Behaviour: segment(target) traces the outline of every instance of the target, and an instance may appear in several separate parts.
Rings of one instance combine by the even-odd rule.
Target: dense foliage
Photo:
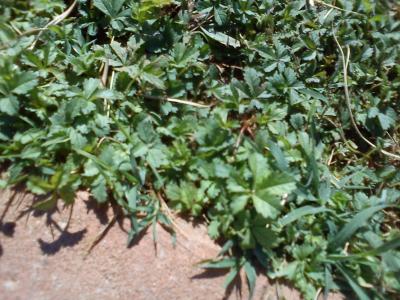
[[[394,0],[314,1],[315,5],[295,0],[202,0],[196,1],[140,0],[2,0],[0,4],[0,161],[3,167],[2,187],[24,183],[29,191],[46,197],[34,206],[38,209],[52,208],[59,199],[70,205],[77,189],[88,189],[99,203],[110,201],[117,203],[132,223],[129,242],[142,230],[157,222],[173,227],[164,209],[165,205],[207,222],[210,237],[224,244],[221,256],[203,265],[212,268],[230,268],[227,283],[244,267],[251,289],[254,285],[257,264],[271,277],[289,280],[309,299],[313,299],[319,289],[340,290],[345,294],[354,293],[360,299],[391,297],[400,291],[400,237],[398,208],[400,196],[400,165],[395,156],[400,150],[399,102],[400,82],[400,8]],[[352,123],[345,95],[348,86],[352,112],[361,136]],[[371,147],[362,137],[366,137],[375,147]],[[384,155],[382,149],[394,155]]]

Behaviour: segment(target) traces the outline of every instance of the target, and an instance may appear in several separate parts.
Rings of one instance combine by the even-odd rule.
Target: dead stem
[[[337,6],[330,4],[320,0],[314,0],[312,1],[322,6],[324,6],[344,12],[350,13],[362,16],[366,16],[365,15],[357,12],[351,11],[337,7]],[[313,5],[311,5],[311,1],[310,0],[310,5],[313,6],[315,6],[315,4]]]
[[[15,190],[7,202],[5,206],[5,208],[2,213],[0,217],[0,224],[2,223],[9,209],[17,194],[17,191]]]
[[[362,134],[357,125],[352,111],[351,106],[350,95],[348,85],[348,74],[347,72],[350,59],[350,47],[346,45],[347,55],[345,55],[343,49],[338,40],[335,33],[334,29],[332,28],[333,37],[339,49],[342,58],[343,74],[343,80],[345,96],[346,104],[349,112],[350,118],[351,123],[356,132],[362,140],[364,140],[368,145],[374,149],[378,149],[378,151],[387,156],[400,161],[400,156],[389,152],[382,149],[377,148],[377,146],[371,142]]]
[[[187,239],[189,240],[190,239],[188,235],[175,221],[175,218],[172,213],[165,201],[159,191],[156,194],[160,202],[162,207],[165,211],[169,218],[172,224],[174,229],[176,230],[181,234]]]
[[[85,258],[89,255],[96,245],[98,245],[103,238],[104,238],[107,233],[117,221],[118,216],[116,213],[106,226],[102,229],[91,243],[86,251],[84,258]]]
[[[79,1],[75,0],[67,10],[61,14],[57,16],[51,21],[44,26],[44,27],[40,29],[38,34],[34,41],[33,42],[29,47],[28,49],[31,50],[33,50],[37,42],[41,36],[43,32],[49,28],[51,26],[59,24],[61,22],[70,15],[70,14],[74,9],[78,2]]]

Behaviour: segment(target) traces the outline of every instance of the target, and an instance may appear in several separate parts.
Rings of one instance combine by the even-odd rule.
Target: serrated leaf
[[[249,197],[247,195],[243,195],[241,196],[237,196],[234,198],[230,204],[230,208],[231,208],[233,214],[236,214],[240,212],[241,211],[243,211],[246,206],[248,202]]]
[[[396,124],[396,119],[394,119],[390,116],[382,113],[379,113],[378,116],[379,121],[381,126],[383,130],[387,130],[395,124]]]
[[[212,32],[208,31],[202,27],[200,27],[203,33],[209,38],[217,42],[226,46],[231,46],[229,47],[237,48],[241,46],[240,42],[232,37],[220,32]]]
[[[125,194],[125,195],[128,201],[128,207],[133,211],[135,211],[137,206],[138,195],[138,191],[136,186],[132,188]]]
[[[252,198],[254,206],[257,212],[266,218],[276,219],[279,214],[280,210],[280,208],[279,199],[275,196],[267,193],[263,193],[263,198],[261,198],[257,196],[253,196]]]
[[[158,77],[152,74],[145,72],[141,74],[141,78],[145,81],[149,83],[159,89],[165,89],[164,81],[162,80]]]
[[[13,87],[12,92],[16,94],[21,95],[27,93],[33,89],[37,84],[37,76],[32,72],[26,72],[22,74],[17,74],[19,75],[14,78],[13,79],[12,85]]]
[[[262,182],[264,178],[266,178],[270,173],[269,167],[266,158],[261,155],[262,154],[257,153],[253,154],[249,157],[249,166],[253,174],[254,186],[256,186]]]
[[[256,192],[260,194],[267,193],[278,196],[282,196],[286,194],[289,194],[296,189],[296,184],[292,177],[284,173],[273,173],[256,183],[255,189],[256,187]]]
[[[214,17],[217,24],[221,26],[222,25],[226,23],[227,19],[227,15],[225,11],[225,10],[218,8],[214,8]]]
[[[105,14],[113,18],[114,18],[118,17],[118,14],[122,7],[125,2],[125,0],[93,0],[93,5]]]
[[[8,96],[10,97],[0,99],[0,111],[7,114],[11,116],[13,116],[17,114],[19,109],[19,104],[18,99],[14,96]]]
[[[156,148],[153,148],[149,150],[147,154],[147,161],[155,168],[159,168],[160,166],[165,164],[168,163],[167,157],[165,153],[161,150]]]
[[[59,194],[63,201],[67,204],[72,204],[74,201],[76,192],[72,186],[71,185],[67,185],[59,189]]]
[[[220,234],[219,233],[219,228],[220,224],[219,221],[215,220],[212,220],[208,226],[208,234],[211,239],[216,239],[218,238]]]
[[[268,144],[268,146],[272,155],[273,155],[276,161],[278,168],[282,171],[287,171],[289,166],[285,156],[283,152],[277,144],[271,141],[269,141]]]
[[[33,205],[34,208],[41,211],[48,211],[55,207],[55,206],[57,202],[57,198],[53,197],[52,197],[49,199],[43,200],[38,202]]]
[[[92,186],[91,191],[91,192],[94,197],[99,203],[103,203],[107,201],[108,196],[107,191],[106,182],[104,178],[105,177],[99,176],[98,178]]]
[[[270,249],[276,246],[277,239],[277,235],[274,231],[269,228],[267,228],[264,226],[254,226],[252,230],[252,232],[254,235],[258,243],[262,245],[264,249]]]

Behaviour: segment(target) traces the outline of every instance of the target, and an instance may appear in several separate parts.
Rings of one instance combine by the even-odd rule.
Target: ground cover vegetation
[[[58,200],[72,206],[77,189],[87,189],[99,203],[111,202],[119,206],[132,223],[128,244],[143,230],[157,222],[178,231],[168,210],[178,211],[207,223],[210,237],[223,244],[220,256],[202,264],[205,268],[228,268],[227,285],[243,268],[253,291],[257,269],[272,278],[288,280],[308,299],[337,290],[360,299],[390,299],[400,292],[400,237],[398,208],[400,196],[400,129],[398,116],[400,112],[400,7],[396,1],[345,1],[201,0],[197,1],[139,0],[2,0],[0,4],[0,161],[3,168],[2,187],[24,184],[29,191],[41,197],[34,207],[42,210],[54,207]]]

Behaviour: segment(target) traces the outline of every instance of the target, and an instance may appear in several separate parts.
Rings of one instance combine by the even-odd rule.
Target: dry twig
[[[144,95],[145,100],[146,99],[153,100],[165,101],[182,104],[189,105],[194,107],[203,108],[209,108],[213,105],[206,105],[190,101],[167,97],[167,98],[160,97],[148,95]]]
[[[209,108],[210,106],[211,105],[206,105],[189,101],[185,100],[183,100],[172,98],[167,98],[164,100],[171,102],[182,104],[184,104],[200,108]]]
[[[319,288],[316,293],[315,298],[314,296],[314,300],[318,300],[319,296],[322,291],[322,288]]]
[[[336,43],[339,49],[342,59],[343,70],[343,74],[344,80],[343,78],[346,105],[348,109],[351,123],[356,132],[362,140],[364,140],[368,145],[374,149],[378,149],[378,147],[370,141],[362,134],[357,125],[352,111],[351,106],[350,95],[348,85],[348,74],[347,72],[350,59],[350,47],[346,45],[347,55],[345,55],[342,47],[337,38],[333,28],[332,27],[333,36]],[[379,150],[381,153],[396,160],[400,160],[400,156],[389,152],[380,148]]]
[[[50,26],[56,25],[63,21],[63,20],[69,16],[74,9],[78,2],[79,1],[75,0],[67,10],[61,14],[57,16],[51,21],[44,26],[44,27],[40,29],[38,35],[28,49],[31,50],[33,50],[36,44],[43,32],[43,31],[47,30]]]
[[[325,2],[320,0],[314,0],[312,1],[320,5],[328,7],[332,9],[335,9],[340,11],[354,14],[362,16],[364,16],[365,15],[357,12],[356,12],[340,8],[336,6]],[[313,6],[315,5],[310,5]]]
[[[91,243],[86,251],[85,258],[89,255],[95,246],[104,238],[107,233],[117,221],[118,215],[116,214],[115,213],[113,217],[110,221],[98,234],[95,238]]]
[[[172,224],[174,229],[178,231],[183,236],[187,239],[189,240],[190,239],[188,235],[175,221],[175,219],[172,213],[162,196],[158,191],[156,194],[160,202],[163,209],[164,209],[168,216]]]

